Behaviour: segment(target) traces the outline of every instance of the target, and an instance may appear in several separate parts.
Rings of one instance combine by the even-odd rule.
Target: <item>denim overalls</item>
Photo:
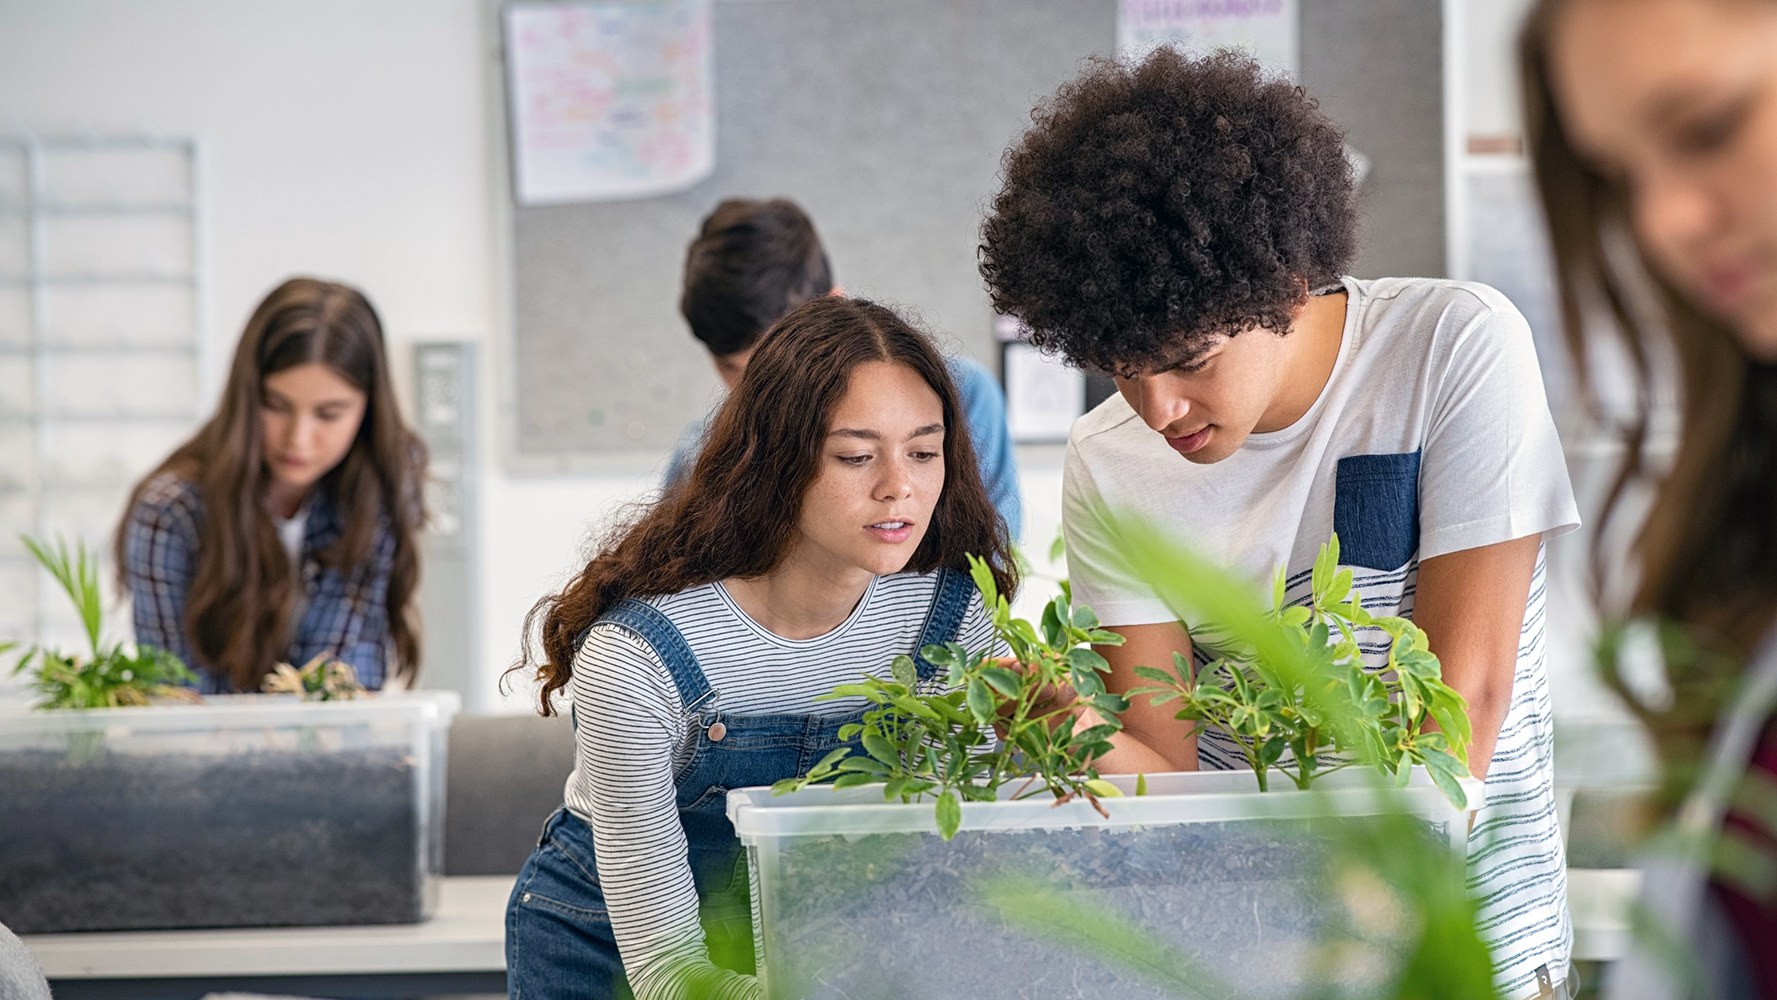
[[[643,637],[665,664],[697,733],[694,754],[676,776],[677,801],[709,951],[715,964],[747,974],[755,972],[746,858],[725,812],[726,792],[732,788],[765,785],[804,773],[825,754],[843,745],[836,731],[859,716],[773,715],[727,716],[685,639],[667,617],[649,604],[625,599],[599,620],[625,626]],[[519,874],[508,904],[505,942],[509,996],[514,1000],[600,1000],[628,990],[596,868],[591,826],[563,806],[548,819],[537,846]],[[919,647],[955,640],[975,590],[966,574],[943,569],[914,654],[922,681],[937,675],[937,668],[918,655]]]

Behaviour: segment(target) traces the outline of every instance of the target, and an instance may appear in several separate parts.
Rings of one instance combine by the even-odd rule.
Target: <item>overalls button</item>
[[[724,723],[717,721],[707,728],[707,738],[712,742],[720,742],[725,738],[726,732],[726,727]]]

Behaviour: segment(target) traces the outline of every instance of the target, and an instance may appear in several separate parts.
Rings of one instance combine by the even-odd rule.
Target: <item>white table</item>
[[[412,925],[391,925],[74,933],[24,936],[22,940],[44,968],[59,1000],[126,997],[133,1000],[198,996],[223,989],[289,993],[350,994],[358,996],[505,992],[503,936],[505,907],[513,876],[444,878],[438,906],[432,919]]]
[[[1640,873],[1633,869],[1589,869],[1569,868],[1568,873],[1569,907],[1574,929],[1573,960],[1588,962],[1609,962],[1625,956],[1630,948],[1630,908],[1639,893]]]
[[[412,925],[175,931],[108,932],[27,936],[23,939],[55,985],[57,1000],[195,997],[212,990],[246,989],[270,992],[401,996],[416,993],[504,993],[503,915],[513,877],[452,877],[443,880],[439,907],[432,920]],[[1624,956],[1629,945],[1628,908],[1640,885],[1636,870],[1569,869],[1569,897],[1574,929],[1574,960],[1605,963]]]

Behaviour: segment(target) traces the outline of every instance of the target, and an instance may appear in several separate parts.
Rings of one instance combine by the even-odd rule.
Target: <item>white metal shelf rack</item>
[[[0,640],[65,643],[77,637],[69,604],[16,540],[20,534],[79,539],[100,552],[108,588],[115,569],[108,555],[109,542],[129,486],[195,426],[206,399],[205,274],[202,154],[196,139],[168,136],[82,135],[57,137],[0,136]],[[127,635],[127,623],[113,616],[110,632]]]

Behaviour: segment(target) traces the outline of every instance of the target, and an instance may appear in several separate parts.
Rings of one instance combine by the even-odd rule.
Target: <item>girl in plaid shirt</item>
[[[298,277],[281,284],[259,304],[241,336],[219,408],[206,424],[133,490],[116,538],[116,557],[133,602],[137,642],[177,653],[200,674],[205,691],[254,691],[279,660],[300,664],[323,652],[353,665],[367,688],[381,688],[391,668],[407,681],[418,671],[419,639],[412,603],[418,578],[416,534],[424,517],[420,493],[425,461],[424,446],[402,421],[392,390],[380,321],[363,293],[345,285]]]

